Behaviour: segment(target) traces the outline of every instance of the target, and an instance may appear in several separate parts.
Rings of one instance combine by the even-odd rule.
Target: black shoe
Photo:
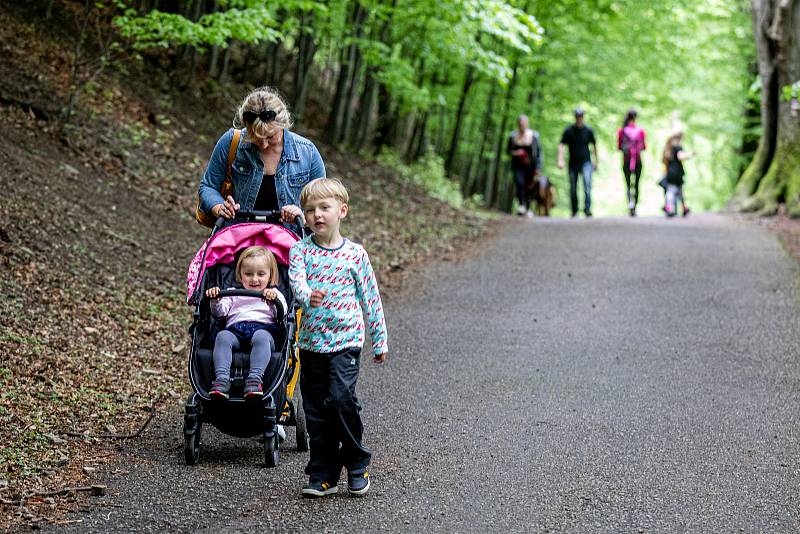
[[[631,208],[630,211],[630,216],[635,218],[636,214],[635,208]]]
[[[358,496],[362,496],[367,493],[370,486],[369,474],[365,471],[361,472],[353,473],[348,473],[348,491],[351,495]]]
[[[337,493],[338,487],[327,482],[315,481],[311,481],[302,488],[302,493],[304,497],[313,498],[320,497]]]
[[[259,379],[247,379],[245,384],[244,393],[244,398],[247,400],[254,400],[263,398],[262,381]]]
[[[592,217],[592,212],[590,211],[586,211],[585,213],[585,217],[590,218]]]
[[[230,384],[230,380],[226,378],[218,378],[215,379],[209,392],[209,395],[213,398],[225,400],[229,399]]]

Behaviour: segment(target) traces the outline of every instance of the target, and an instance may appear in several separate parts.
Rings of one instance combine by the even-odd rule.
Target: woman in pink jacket
[[[636,125],[637,111],[632,109],[627,112],[622,128],[617,131],[618,148],[623,154],[623,171],[626,182],[626,192],[630,216],[635,216],[639,193],[639,182],[642,170],[641,154],[646,148],[644,130]],[[636,178],[632,185],[631,179],[632,174]]]

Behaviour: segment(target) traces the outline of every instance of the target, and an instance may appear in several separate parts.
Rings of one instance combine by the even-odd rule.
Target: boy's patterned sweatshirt
[[[375,354],[387,353],[387,335],[381,299],[376,279],[366,251],[363,247],[347,239],[336,249],[323,248],[315,243],[311,235],[291,246],[289,276],[294,297],[304,310],[299,332],[299,348],[320,353],[331,353],[354,347],[362,348],[365,336],[365,324],[359,305],[363,306]],[[312,308],[310,304],[311,290],[328,290],[321,306]]]

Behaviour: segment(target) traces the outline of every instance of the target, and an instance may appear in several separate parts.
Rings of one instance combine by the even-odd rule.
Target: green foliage
[[[782,97],[785,101],[789,101],[793,98],[797,98],[800,93],[800,80],[799,80],[791,85],[787,85],[782,88]]]
[[[378,159],[383,165],[395,169],[408,181],[421,186],[433,197],[447,203],[456,208],[464,207],[465,201],[457,184],[447,178],[444,169],[443,159],[432,151],[427,152],[419,161],[408,164],[394,151],[386,149],[379,154]]]
[[[248,43],[273,42],[282,38],[282,34],[276,29],[277,23],[274,12],[260,2],[230,2],[232,5],[243,5],[205,15],[195,22],[180,14],[170,13],[153,10],[140,17],[134,9],[126,9],[123,15],[114,18],[114,22],[123,36],[131,40],[135,49],[144,49],[154,47],[161,47],[165,48],[176,45],[188,45],[200,49],[210,45],[226,47],[232,39]]]

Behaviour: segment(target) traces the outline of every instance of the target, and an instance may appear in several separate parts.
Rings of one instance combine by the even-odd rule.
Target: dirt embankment
[[[81,97],[76,118],[61,136],[59,114],[66,99],[70,20],[43,22],[44,5],[0,3],[0,140],[0,184],[6,201],[0,204],[0,489],[0,529],[22,519],[34,522],[57,518],[65,508],[80,506],[80,497],[39,493],[89,483],[94,466],[114,456],[114,440],[90,436],[134,433],[154,410],[177,404],[190,391],[184,371],[190,314],[183,304],[185,267],[207,233],[190,216],[199,176],[217,136],[228,126],[236,99],[246,90],[243,86],[175,88],[176,73],[168,75],[146,63],[123,63],[108,69]],[[302,132],[318,142],[330,175],[343,178],[354,197],[346,233],[367,246],[385,285],[401,279],[387,274],[401,271],[420,259],[452,250],[459,239],[476,237],[485,226],[475,215],[454,209],[429,197],[420,188],[402,182],[392,170],[326,146],[314,132]]]

